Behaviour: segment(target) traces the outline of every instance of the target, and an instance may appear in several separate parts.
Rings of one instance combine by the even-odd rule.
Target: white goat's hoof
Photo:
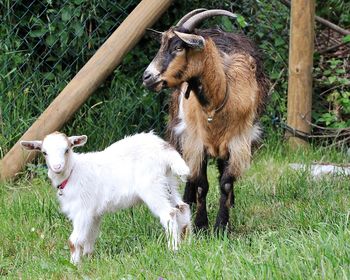
[[[73,265],[77,266],[80,262],[80,258],[72,255],[70,259],[70,261]]]

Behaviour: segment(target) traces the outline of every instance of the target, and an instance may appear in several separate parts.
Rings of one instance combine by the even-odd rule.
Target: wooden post
[[[61,128],[72,116],[120,62],[122,58],[138,41],[142,36],[146,28],[151,26],[171,4],[172,0],[143,0],[129,15],[117,29],[99,49],[42,114],[4,157],[0,164],[0,180],[8,179],[14,176],[31,160],[35,157],[35,153],[27,153],[22,150],[19,143],[22,140],[29,140],[42,139],[46,135]]]
[[[289,57],[289,75],[288,94],[287,123],[291,127],[309,134],[311,129],[309,124],[305,120],[311,121],[312,87],[312,71],[313,63],[314,41],[314,27],[315,5],[315,0],[293,0],[291,6],[290,40]],[[307,145],[305,141],[299,138],[293,137],[290,133],[286,133],[289,138],[289,142],[292,147],[297,147],[303,145]]]

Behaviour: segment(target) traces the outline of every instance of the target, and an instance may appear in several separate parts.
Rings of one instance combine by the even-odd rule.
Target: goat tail
[[[173,173],[175,173],[173,174],[180,177],[180,179],[184,182],[186,182],[187,178],[190,174],[190,170],[189,168],[183,159],[177,151],[173,149],[171,149],[167,154],[166,160],[167,160],[168,165]]]

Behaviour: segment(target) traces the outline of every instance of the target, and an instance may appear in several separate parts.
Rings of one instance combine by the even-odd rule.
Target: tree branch
[[[317,16],[315,16],[315,20],[320,23],[334,30],[343,35],[350,35],[350,31],[347,30],[325,19],[321,17]],[[289,7],[291,6],[291,4],[289,0],[280,0],[283,4]]]

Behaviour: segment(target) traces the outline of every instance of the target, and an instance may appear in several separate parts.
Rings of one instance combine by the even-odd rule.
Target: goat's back
[[[219,50],[228,55],[235,53],[245,53],[249,55],[254,58],[256,65],[256,77],[259,89],[259,96],[260,102],[258,110],[258,115],[259,117],[264,110],[264,107],[267,101],[269,82],[264,72],[264,68],[263,61],[261,53],[254,42],[249,38],[243,34],[239,33],[226,32],[218,28],[213,28],[209,29],[196,29],[194,33],[200,35],[206,38],[210,37],[212,39]]]
[[[103,151],[83,154],[78,154],[80,168],[95,170],[87,173],[99,173],[101,176],[95,180],[103,180],[100,178],[108,178],[109,183],[114,181],[117,183],[121,181],[126,185],[133,185],[133,182],[145,180],[152,180],[156,177],[163,176],[170,168],[175,175],[182,176],[187,175],[185,171],[187,166],[175,149],[162,139],[151,132],[149,133],[142,133],[126,137],[108,147]]]
[[[133,205],[139,201],[140,193],[151,193],[154,191],[164,191],[161,189],[170,184],[174,184],[175,176],[187,176],[189,172],[188,167],[179,154],[166,142],[152,133],[142,133],[127,137],[113,144],[102,151],[78,154],[79,153],[73,153],[74,168],[65,191],[65,195],[60,197],[62,209],[70,218],[75,214],[75,209],[79,209],[85,205],[84,208],[95,209],[94,211],[101,214],[107,211],[113,211]]]
[[[258,51],[255,45],[248,37],[243,34],[233,33],[224,31],[218,28],[214,29],[213,28],[209,29],[196,29],[194,33],[203,37],[206,38],[210,37],[218,48],[221,51],[227,54],[234,52],[244,52],[249,54],[258,60],[261,59]]]

